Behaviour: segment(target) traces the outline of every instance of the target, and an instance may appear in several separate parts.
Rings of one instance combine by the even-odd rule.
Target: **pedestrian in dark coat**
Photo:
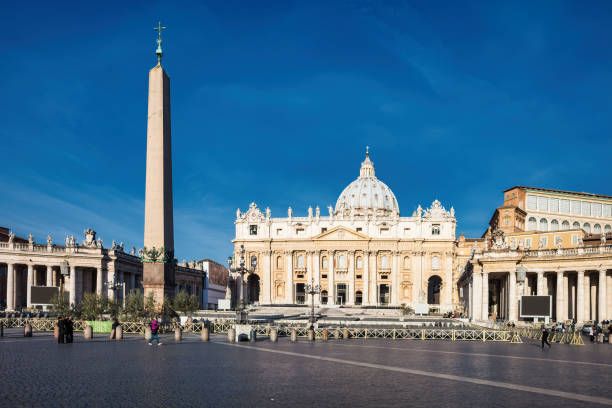
[[[544,349],[544,345],[547,344],[551,349],[551,345],[548,340],[549,333],[547,328],[543,325],[542,326],[542,339],[541,348]]]
[[[66,320],[66,342],[68,343],[72,343],[73,341],[73,328],[74,330],[73,322],[70,316]]]
[[[65,324],[64,317],[60,316],[57,323],[58,325],[58,337],[57,339],[59,344],[65,343]]]

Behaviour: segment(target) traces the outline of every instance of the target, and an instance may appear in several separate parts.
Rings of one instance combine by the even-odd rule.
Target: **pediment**
[[[358,240],[367,240],[370,238],[368,236],[360,232],[355,231],[345,227],[339,226],[313,237],[313,240],[326,241],[335,241]]]

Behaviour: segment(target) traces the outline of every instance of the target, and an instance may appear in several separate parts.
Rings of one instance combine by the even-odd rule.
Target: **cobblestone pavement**
[[[7,330],[0,342],[0,407],[59,406],[126,406],[167,407],[196,406],[224,407],[278,406],[357,407],[368,406],[459,407],[591,407],[612,405],[612,345],[588,344],[582,347],[553,344],[552,349],[542,351],[536,343],[517,345],[497,343],[399,340],[346,340],[310,343],[303,339],[294,344],[283,338],[276,344],[264,339],[254,343],[228,344],[223,336],[213,336],[211,343],[203,343],[195,336],[186,335],[183,342],[175,343],[171,335],[162,336],[163,347],[149,346],[139,337],[129,337],[122,341],[109,341],[101,336],[87,342],[78,334],[73,344],[58,345],[49,333],[37,333],[31,338],[20,337],[18,330]]]

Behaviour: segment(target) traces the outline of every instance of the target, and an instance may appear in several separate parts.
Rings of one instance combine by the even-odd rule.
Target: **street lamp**
[[[117,297],[117,291],[121,290],[122,296],[122,307],[125,307],[125,283],[126,282],[117,280],[117,279],[116,275],[113,279],[113,281],[105,282],[105,286],[109,289],[113,291],[113,295],[116,303]]]
[[[236,314],[236,323],[243,324],[248,322],[245,300],[244,299],[244,275],[248,273],[254,273],[257,266],[257,257],[253,256],[251,259],[251,267],[250,269],[246,267],[245,256],[245,250],[244,245],[240,245],[240,254],[238,267],[231,267],[234,263],[233,257],[228,257],[228,264],[230,272],[237,273],[240,275],[240,296]]]
[[[305,291],[306,293],[311,295],[311,311],[309,320],[311,325],[310,329],[314,329],[314,325],[316,321],[316,319],[314,311],[314,297],[315,295],[320,293],[321,289],[320,285],[315,285],[314,282],[314,278],[311,278],[311,283],[307,283],[305,286]]]

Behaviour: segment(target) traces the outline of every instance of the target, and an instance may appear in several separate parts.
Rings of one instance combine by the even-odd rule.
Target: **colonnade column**
[[[320,266],[321,262],[320,257],[320,250],[315,250],[314,253],[313,269],[314,285],[317,286],[321,287],[320,278]],[[315,295],[314,302],[315,305],[320,305],[320,293],[319,295]]]
[[[369,274],[369,257],[370,251],[364,251],[363,274],[363,286],[362,305],[370,305],[369,294],[369,281],[370,283]]]
[[[487,321],[489,317],[488,310],[489,312],[489,293],[488,276],[488,272],[482,272],[482,298],[481,315],[483,321]]]
[[[293,262],[292,255],[293,255],[292,251],[285,251],[286,258],[287,272],[286,278],[287,282],[286,283],[286,288],[287,292],[285,297],[285,301],[289,304],[294,303],[293,290],[293,270],[292,266]]]
[[[564,283],[563,275],[563,271],[557,271],[556,286],[556,320],[559,321],[565,320],[563,313],[564,298],[564,294],[563,281]]]
[[[598,320],[600,321],[604,320],[607,316],[607,301],[606,290],[607,292],[606,281],[607,278],[606,273],[606,269],[601,269],[603,270],[599,270],[598,291]]]
[[[584,274],[585,270],[578,270],[577,273],[576,301],[576,311],[575,316],[578,323],[584,322],[584,313],[585,309],[584,304],[584,282],[585,278]]]
[[[33,276],[34,272],[33,265],[28,263],[27,268],[27,307],[30,308],[32,307],[31,298],[31,291],[33,283]]]
[[[76,303],[76,286],[77,275],[76,266],[72,265],[70,265],[70,276],[69,297],[69,301],[70,305],[75,305]]]
[[[53,267],[50,265],[46,265],[46,286],[49,287],[53,286]]]
[[[516,284],[516,271],[509,271],[509,287],[508,296],[509,320],[515,323],[518,319],[518,308]]]
[[[538,271],[537,274],[537,284],[536,293],[539,297],[540,296],[544,295],[544,272],[542,271]]]
[[[473,289],[472,294],[473,292],[472,307],[473,305],[472,314],[473,319],[478,320],[481,318],[482,314],[481,312],[482,308],[482,297],[481,299],[482,291],[482,277],[481,273],[475,270],[472,275],[473,281],[472,287]],[[480,268],[477,265],[474,269]]]
[[[7,310],[15,310],[15,277],[14,264],[8,262],[7,267],[7,307],[6,305]]]
[[[328,251],[328,256],[329,260],[328,261],[329,270],[328,275],[328,304],[332,305],[336,305],[335,288],[335,264],[334,266],[335,260],[335,251]]]
[[[136,289],[136,275],[135,273],[131,273],[130,276],[130,285],[129,285],[132,290]]]
[[[102,296],[103,290],[103,276],[102,267],[100,266],[96,268],[96,293],[100,296]]]

